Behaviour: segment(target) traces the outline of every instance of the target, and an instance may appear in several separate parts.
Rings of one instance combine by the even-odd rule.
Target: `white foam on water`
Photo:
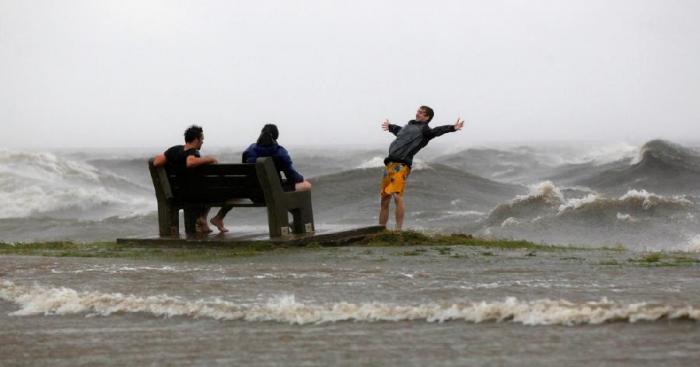
[[[10,314],[14,316],[37,315],[60,315],[81,314],[106,316],[118,313],[144,313],[159,317],[184,317],[255,322],[265,321],[304,325],[343,321],[368,322],[393,321],[416,321],[439,322],[458,320],[477,323],[509,321],[526,325],[566,325],[597,324],[616,321],[632,322],[681,319],[700,320],[700,309],[690,305],[676,305],[643,303],[621,304],[604,299],[594,302],[574,303],[563,300],[548,300],[522,301],[510,296],[503,301],[491,302],[438,303],[406,305],[376,302],[366,303],[343,302],[323,304],[298,303],[293,295],[284,295],[260,304],[245,304],[216,299],[189,300],[165,295],[145,296],[127,295],[119,293],[81,292],[68,288],[53,288],[36,285],[30,286],[17,285],[4,279],[0,283],[0,299],[17,304],[21,308]]]
[[[598,193],[593,193],[581,198],[574,198],[566,200],[559,208],[560,213],[568,211],[576,210],[587,207],[595,207],[600,209],[611,208],[616,208],[635,207],[646,211],[659,206],[668,206],[686,208],[692,207],[693,203],[685,197],[680,195],[668,196],[664,196],[651,193],[645,190],[637,190],[633,189],[617,198],[610,198]]]
[[[562,212],[567,209],[577,209],[587,204],[593,203],[602,198],[602,195],[598,193],[591,193],[582,198],[573,198],[569,199],[559,207],[559,212]]]
[[[501,223],[501,227],[517,226],[520,222],[519,220],[513,217],[510,217],[506,219]]]
[[[4,203],[4,209],[0,214],[0,218],[23,218],[49,214],[56,217],[87,218],[103,219],[112,216],[123,218],[133,217],[148,214],[154,210],[153,200],[142,197],[136,197],[122,194],[103,187],[63,187],[57,185],[53,188],[37,186],[29,186],[17,187],[16,190],[0,192],[0,202]]]
[[[162,266],[147,266],[125,265],[90,265],[83,268],[73,270],[55,269],[51,269],[51,273],[58,274],[71,274],[94,273],[116,274],[131,273],[162,272],[160,273],[186,273],[203,271],[210,272],[224,272],[223,268],[219,267],[199,268],[201,267],[186,267]]]
[[[107,171],[102,171],[86,163],[64,158],[47,152],[33,153],[0,150],[0,200],[3,204],[3,209],[0,213],[0,218],[22,218],[46,215],[60,218],[101,219],[114,216],[123,218],[144,215],[154,211],[154,199],[141,187],[132,183],[128,179]]]
[[[452,217],[464,217],[477,216],[481,216],[485,215],[485,213],[480,211],[471,210],[453,211],[448,211],[450,210],[442,212],[447,216]]]
[[[630,190],[619,198],[620,201],[633,200],[642,201],[642,207],[646,210],[650,209],[660,204],[668,203],[686,206],[692,205],[692,202],[680,195],[668,196],[663,196],[648,192],[645,190],[636,190]]]
[[[549,204],[559,203],[564,201],[564,197],[560,190],[553,182],[548,180],[529,187],[530,191],[529,195],[517,195],[511,203],[516,204],[534,200],[542,200]]]
[[[612,197],[608,197],[600,193],[592,192],[585,196],[580,198],[565,198],[560,188],[555,185],[552,181],[544,181],[530,187],[530,192],[526,195],[518,195],[508,203],[503,205],[512,207],[519,206],[528,205],[532,203],[543,203],[554,208],[558,208],[559,214],[574,211],[581,209],[615,209],[636,208],[647,211],[662,206],[683,209],[688,209],[693,207],[693,202],[686,197],[681,195],[665,196],[652,193],[645,190],[640,190],[632,189],[617,198]]]
[[[371,168],[384,167],[384,158],[379,156],[376,156],[362,163],[355,168],[359,169],[366,169]]]
[[[629,214],[621,213],[618,212],[616,215],[617,220],[624,222],[626,222],[633,223],[638,221],[637,219],[633,217]]]
[[[687,251],[692,252],[700,252],[700,233],[699,235],[695,235],[689,242],[686,248]]]
[[[431,170],[433,169],[428,163],[424,161],[419,159],[415,159],[412,166],[412,171],[427,170]]]
[[[603,164],[623,160],[628,160],[631,162],[636,158],[640,149],[639,146],[627,143],[617,143],[619,144],[614,144],[595,147],[583,154],[583,155],[572,160],[571,163],[578,163],[593,162],[597,164]]]
[[[591,163],[599,165],[624,160],[632,161],[637,155],[640,149],[639,145],[632,144],[624,142],[610,144],[598,145],[581,144],[580,147],[568,145],[564,147],[550,147],[544,146],[536,147],[529,153],[534,155],[541,164],[553,166],[568,164],[578,164]],[[527,154],[528,150],[524,149],[520,149],[521,154]],[[518,151],[518,149],[512,151]]]

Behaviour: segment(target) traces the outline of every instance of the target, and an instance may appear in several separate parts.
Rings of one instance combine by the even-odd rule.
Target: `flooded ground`
[[[335,248],[287,248],[238,257],[198,259],[140,259],[19,256],[0,256],[0,357],[5,365],[114,365],[155,364],[178,365],[226,365],[248,363],[263,365],[502,365],[693,365],[700,357],[700,283],[698,279],[700,255],[691,253],[643,253],[612,249],[505,249],[464,246],[354,247]]]

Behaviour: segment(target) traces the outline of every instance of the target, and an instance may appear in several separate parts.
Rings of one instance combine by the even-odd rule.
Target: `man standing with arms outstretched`
[[[464,122],[459,117],[454,125],[445,125],[430,129],[428,125],[435,113],[429,106],[420,106],[416,114],[416,119],[410,121],[403,127],[389,123],[388,118],[383,122],[382,127],[385,131],[389,131],[396,136],[395,140],[390,144],[388,157],[384,160],[385,168],[381,186],[381,205],[379,217],[379,225],[386,226],[389,216],[389,209],[391,198],[394,197],[395,205],[396,230],[401,231],[404,215],[404,203],[403,198],[405,183],[411,169],[414,155],[421,149],[427,145],[430,140],[445,133],[458,131],[463,128]]]

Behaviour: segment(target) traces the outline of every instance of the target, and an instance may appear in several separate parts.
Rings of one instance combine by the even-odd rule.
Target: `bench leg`
[[[158,203],[158,212],[159,234],[161,236],[171,236],[179,234],[179,224],[178,211],[170,205],[163,203]]]
[[[285,236],[289,234],[290,230],[289,226],[289,222],[287,212],[284,208],[277,208],[268,206],[268,222],[270,237],[272,238]]]
[[[313,215],[310,207],[308,208],[299,208],[291,210],[290,211],[293,217],[293,232],[296,234],[301,234],[315,231],[313,220]]]

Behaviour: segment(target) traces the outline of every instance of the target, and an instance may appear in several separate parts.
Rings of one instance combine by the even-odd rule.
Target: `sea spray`
[[[700,235],[695,235],[689,242],[686,248],[685,249],[690,252],[700,252]]]

